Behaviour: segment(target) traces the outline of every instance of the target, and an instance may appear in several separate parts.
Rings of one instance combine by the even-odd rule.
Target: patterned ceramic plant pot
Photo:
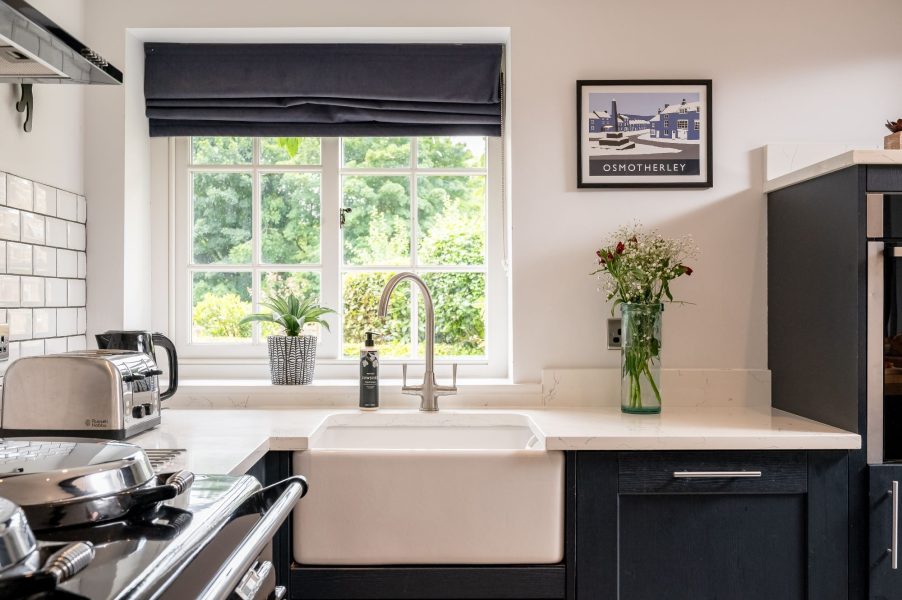
[[[316,357],[317,337],[310,335],[302,335],[300,336],[268,336],[267,340],[270,359],[271,380],[274,385],[306,385],[312,382]]]

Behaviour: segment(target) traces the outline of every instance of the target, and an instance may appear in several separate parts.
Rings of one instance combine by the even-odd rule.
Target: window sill
[[[265,379],[190,379],[180,381],[177,394],[165,404],[172,408],[291,408],[324,406],[329,407],[353,407],[357,405],[359,390],[359,381],[350,379],[318,379],[309,385],[274,385]],[[440,405],[447,408],[488,407],[540,407],[542,399],[542,387],[540,383],[516,384],[507,379],[458,379],[459,394],[440,398]],[[401,381],[396,379],[382,379],[380,383],[380,401],[383,406],[397,408],[414,408],[419,404],[416,397],[400,394]]]

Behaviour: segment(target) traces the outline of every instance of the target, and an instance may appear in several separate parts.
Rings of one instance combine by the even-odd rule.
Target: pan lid
[[[40,439],[0,438],[0,495],[23,507],[63,503],[70,501],[104,497],[146,484],[155,476],[148,458],[141,447],[121,442],[94,441],[49,437]]]
[[[23,510],[8,499],[0,498],[0,574],[20,564],[34,553],[37,547],[34,535],[28,524]]]

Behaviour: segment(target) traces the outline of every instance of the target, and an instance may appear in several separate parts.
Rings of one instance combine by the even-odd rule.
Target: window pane
[[[278,138],[260,138],[261,152],[261,164],[272,165],[319,165],[321,161],[321,138],[278,137]]]
[[[218,342],[251,342],[252,324],[239,324],[240,320],[252,311],[251,295],[252,281],[250,272],[194,272],[193,279],[192,341],[201,343]]]
[[[193,259],[196,264],[249,264],[252,257],[252,176],[248,173],[194,173],[193,178]]]
[[[285,296],[292,294],[303,300],[320,298],[320,274],[316,272],[265,272],[260,274],[260,280],[261,300],[265,301],[269,296]],[[274,324],[263,322],[261,330],[263,336],[284,334],[282,328]],[[319,335],[319,327],[315,325],[304,329],[307,334]],[[324,319],[332,325],[337,324],[337,317],[333,315],[326,315]],[[261,307],[259,312],[266,312],[266,309]]]
[[[417,178],[418,236],[418,263],[436,265],[484,265],[485,247],[485,176],[421,176]]]
[[[381,137],[372,137],[368,138],[342,138],[343,156],[343,163],[345,167],[360,168],[397,168],[410,167],[410,138]]]
[[[435,337],[435,356],[461,356],[474,357],[485,356],[485,273],[457,273],[427,273],[422,276],[430,290],[434,302],[436,330]],[[421,297],[418,310],[419,316],[419,357],[425,356],[425,310]]]
[[[192,137],[192,163],[199,165],[219,165],[250,164],[253,160],[253,139],[238,137]]]
[[[356,357],[365,339],[365,331],[374,331],[380,333],[377,343],[383,357],[409,357],[411,346],[410,282],[403,282],[394,290],[389,306],[389,314],[383,323],[377,316],[378,304],[385,284],[394,273],[369,272],[367,273],[345,273],[343,279],[343,305],[344,325],[343,338],[344,342],[343,355]]]
[[[399,265],[408,264],[410,259],[410,179],[405,176],[346,176],[343,181],[343,206],[352,209],[346,216],[346,223],[343,229],[344,264],[365,265]]]
[[[458,137],[440,136],[432,137],[418,138],[418,166],[424,168],[486,168],[486,137]]]
[[[318,263],[320,259],[320,173],[266,173],[261,175],[262,205],[262,262],[274,264]]]

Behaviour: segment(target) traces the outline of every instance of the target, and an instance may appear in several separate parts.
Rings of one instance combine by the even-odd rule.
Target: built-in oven
[[[902,567],[899,555],[902,550],[900,546],[900,484],[902,480],[902,195],[869,193],[866,197],[867,260],[866,265],[866,368],[867,426],[865,439],[868,469],[869,567],[869,598],[902,597]]]

